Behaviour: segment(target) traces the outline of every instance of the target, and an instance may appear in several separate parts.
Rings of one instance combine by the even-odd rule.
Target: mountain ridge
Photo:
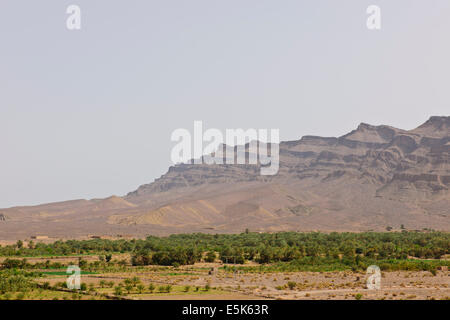
[[[385,125],[374,126],[363,122],[354,130],[339,137],[304,136],[298,140],[280,142],[280,169],[276,176],[259,176],[259,165],[229,165],[181,164],[170,167],[166,173],[151,183],[143,185],[124,196],[104,199],[67,201],[31,207],[16,207],[8,209],[0,209],[0,214],[9,218],[0,222],[0,238],[28,237],[36,233],[43,233],[53,237],[78,237],[93,234],[108,235],[127,234],[142,236],[149,234],[162,235],[184,232],[242,232],[247,228],[254,231],[351,231],[384,230],[388,227],[403,225],[410,229],[429,228],[446,231],[450,231],[450,116],[433,116],[415,129],[404,130]]]

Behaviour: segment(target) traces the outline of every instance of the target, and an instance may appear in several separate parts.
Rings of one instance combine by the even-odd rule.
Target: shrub
[[[114,289],[114,294],[117,296],[121,296],[123,292],[122,291],[122,287],[118,286],[117,285]]]
[[[290,290],[292,290],[296,287],[296,283],[292,281],[289,281],[287,284]]]
[[[125,287],[125,291],[126,290],[129,295],[132,290],[133,290],[133,286],[131,284],[127,284]]]
[[[139,284],[138,286],[137,284],[137,289],[139,293],[141,293],[145,290],[145,286],[141,284]]]
[[[216,259],[216,253],[213,251],[209,251],[206,256],[205,261],[211,263],[215,261]]]
[[[23,300],[25,296],[25,293],[21,292],[17,294],[16,299],[19,300]]]

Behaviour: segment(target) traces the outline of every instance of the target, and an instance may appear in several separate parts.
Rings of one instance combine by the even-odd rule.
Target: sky
[[[181,127],[192,131],[194,120],[202,120],[205,128],[280,129],[280,140],[295,140],[304,135],[339,136],[356,128],[359,123],[384,124],[412,130],[433,115],[449,115],[450,92],[448,85],[450,70],[450,0],[395,0],[291,0],[140,0],[38,0],[1,0],[0,5],[0,208],[76,199],[87,199],[123,195],[163,175],[171,164],[170,153],[175,143],[170,140],[172,131]],[[68,30],[66,8],[73,3],[81,8],[81,30]],[[381,7],[381,30],[368,30],[366,9],[370,4]]]

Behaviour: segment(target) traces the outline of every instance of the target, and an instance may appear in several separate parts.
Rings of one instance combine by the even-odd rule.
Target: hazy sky
[[[192,129],[194,120],[202,120],[206,128],[279,128],[281,140],[293,140],[305,135],[339,136],[352,130],[361,122],[387,124],[410,130],[434,115],[449,115],[450,35],[450,0],[395,0],[307,0],[161,0],[155,1],[71,0],[0,0],[0,207],[125,194],[165,173],[170,164],[171,132],[177,128]],[[82,12],[82,30],[69,32],[66,27],[66,7],[71,4],[80,5]],[[380,5],[382,12],[382,30],[370,32],[366,27],[366,9],[370,4]]]

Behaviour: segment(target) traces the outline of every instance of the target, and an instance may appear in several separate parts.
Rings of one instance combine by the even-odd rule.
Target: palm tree
[[[140,279],[136,276],[131,279],[131,284],[134,286],[132,287],[136,287],[140,282]]]
[[[125,285],[133,285],[133,283],[132,279],[128,278],[123,281]]]
[[[122,288],[120,286],[116,286],[114,289],[115,295],[118,296],[122,295]]]
[[[129,293],[133,290],[133,286],[131,284],[127,284],[125,287],[125,289],[126,289],[128,294],[131,294]]]
[[[138,283],[137,288],[138,291],[141,295],[143,291],[144,291],[145,287],[144,285],[140,284],[139,285]]]

